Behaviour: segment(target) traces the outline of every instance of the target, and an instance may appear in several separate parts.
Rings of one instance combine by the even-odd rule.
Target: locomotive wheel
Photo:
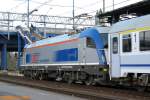
[[[66,73],[65,73],[63,77],[64,81],[68,83],[68,84],[72,84],[74,81],[73,74],[70,72]]]
[[[73,81],[70,77],[67,82],[68,84],[72,84],[73,82]]]
[[[31,78],[33,79],[31,80],[36,80],[37,78],[37,72],[32,72]]]
[[[89,77],[85,80],[85,84],[88,86],[93,84],[94,78],[91,76],[87,76]]]
[[[33,72],[31,70],[30,75],[30,79],[34,80],[35,79],[34,76]]]
[[[68,79],[67,77],[67,82],[68,84],[72,84],[74,80],[73,81],[72,74],[70,72],[68,76],[67,75]]]
[[[44,78],[43,74],[41,74],[43,73],[39,74],[39,78],[38,76],[39,80],[43,80]]]

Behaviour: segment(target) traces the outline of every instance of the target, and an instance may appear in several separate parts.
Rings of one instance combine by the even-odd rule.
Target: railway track
[[[72,84],[68,85],[67,83],[50,81],[43,81],[27,79],[21,76],[13,76],[0,74],[0,81],[11,83],[19,85],[21,85],[36,88],[42,89],[44,90],[57,92],[66,94],[73,95],[86,98],[92,100],[150,100],[150,93],[146,92],[140,92],[129,90],[121,89],[117,89],[108,87],[104,87],[88,86],[77,84]]]

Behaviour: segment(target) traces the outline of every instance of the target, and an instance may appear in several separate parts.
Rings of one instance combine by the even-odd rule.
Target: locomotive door
[[[120,55],[119,46],[119,34],[112,34],[110,38],[111,38],[111,51],[110,49],[111,53],[110,57],[111,55],[111,76],[114,77],[120,77],[120,57],[119,53]]]

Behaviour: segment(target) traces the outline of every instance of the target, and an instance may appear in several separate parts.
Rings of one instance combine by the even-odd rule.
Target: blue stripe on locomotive
[[[56,57],[55,61],[57,62],[66,61],[78,61],[78,48],[70,48],[72,49],[67,49],[56,51]]]

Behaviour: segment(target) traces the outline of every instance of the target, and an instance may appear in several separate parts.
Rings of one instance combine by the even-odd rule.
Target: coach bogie
[[[149,75],[147,74],[141,74],[138,78],[138,83],[136,83],[140,86],[148,86],[149,80]]]

